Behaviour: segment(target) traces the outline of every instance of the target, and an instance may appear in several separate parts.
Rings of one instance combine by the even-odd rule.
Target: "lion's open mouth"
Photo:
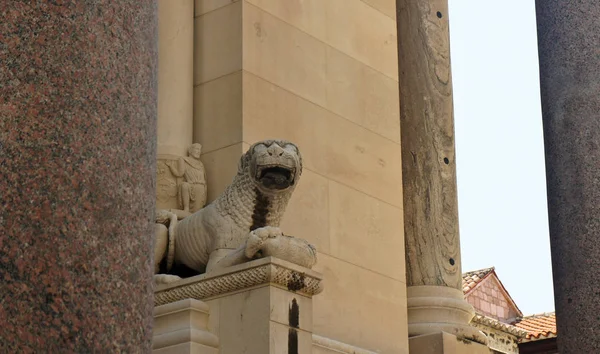
[[[268,188],[283,189],[288,187],[293,184],[294,174],[294,170],[286,167],[280,166],[263,166],[258,169],[257,174],[257,178],[264,186]]]

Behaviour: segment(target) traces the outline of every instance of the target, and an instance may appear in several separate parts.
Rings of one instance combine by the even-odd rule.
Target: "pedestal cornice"
[[[189,298],[200,300],[205,300],[218,295],[246,290],[263,285],[270,285],[289,290],[310,297],[323,291],[322,274],[273,257],[267,257],[243,264],[185,279],[169,284],[158,286],[155,291],[154,304],[158,306]]]

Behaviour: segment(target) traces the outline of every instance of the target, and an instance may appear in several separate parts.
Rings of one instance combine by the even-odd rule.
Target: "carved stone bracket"
[[[205,300],[215,296],[247,289],[263,285],[271,285],[299,293],[311,297],[323,291],[322,274],[286,261],[271,257],[267,257],[246,263],[174,282],[170,284],[158,286],[155,292],[155,306],[158,306],[189,298],[200,300]]]

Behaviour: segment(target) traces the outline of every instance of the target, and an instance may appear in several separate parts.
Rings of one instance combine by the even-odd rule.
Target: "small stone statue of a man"
[[[204,207],[207,197],[207,191],[206,178],[204,166],[200,159],[202,148],[201,144],[195,143],[190,146],[188,150],[188,156],[179,158],[177,164],[170,164],[171,172],[177,177],[183,177],[184,181],[179,186],[179,195],[180,203],[184,211],[192,213]]]

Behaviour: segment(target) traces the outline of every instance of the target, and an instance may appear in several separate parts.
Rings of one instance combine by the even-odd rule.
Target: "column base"
[[[451,334],[443,332],[438,332],[409,338],[409,353],[412,354],[490,354],[490,350],[486,345],[463,339]]]
[[[458,338],[483,344],[487,344],[487,337],[478,329],[469,325],[469,324],[475,313],[473,307],[465,300],[462,291],[453,288],[441,286],[408,286],[407,291],[408,321],[408,327],[409,337],[414,337],[429,334],[444,332],[455,336]]]

